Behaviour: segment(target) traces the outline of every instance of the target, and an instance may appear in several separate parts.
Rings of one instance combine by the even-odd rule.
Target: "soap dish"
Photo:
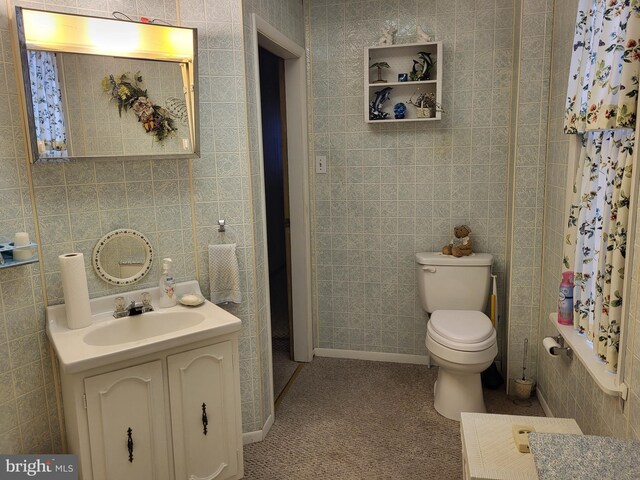
[[[182,305],[189,306],[198,306],[204,303],[205,299],[202,295],[198,294],[191,293],[189,294],[184,294],[179,297],[178,300]]]

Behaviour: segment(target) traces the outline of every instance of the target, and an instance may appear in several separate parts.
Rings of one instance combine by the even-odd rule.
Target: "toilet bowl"
[[[485,413],[486,409],[483,397],[480,373],[490,366],[497,354],[496,332],[487,316],[477,311],[439,310],[433,312],[427,326],[426,345],[432,359],[439,367],[438,375],[434,395],[434,407],[436,411],[447,418],[460,421],[460,412]]]
[[[490,320],[483,312],[487,304],[492,258],[490,254],[476,254],[458,258],[436,252],[416,253],[418,286],[422,307],[430,315],[425,342],[431,358],[439,367],[434,396],[434,406],[437,412],[448,418],[459,421],[461,412],[486,413],[483,396],[480,373],[490,366],[497,354],[496,332]]]

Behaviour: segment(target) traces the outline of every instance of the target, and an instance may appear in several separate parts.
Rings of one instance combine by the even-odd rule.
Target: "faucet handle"
[[[114,303],[114,308],[115,312],[124,312],[126,309],[126,300],[124,296],[119,296],[115,298]]]
[[[144,307],[148,307],[151,306],[151,294],[148,292],[143,292],[141,295],[141,297],[142,303]]]

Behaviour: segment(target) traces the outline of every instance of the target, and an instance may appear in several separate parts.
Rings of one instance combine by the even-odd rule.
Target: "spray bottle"
[[[574,271],[566,271],[562,273],[562,279],[559,290],[558,309],[557,320],[559,324],[568,325],[573,325],[573,300],[574,278]]]
[[[172,271],[172,260],[169,258],[164,258],[163,261],[162,273],[159,281],[160,297],[159,306],[162,308],[166,308],[174,306],[177,304],[177,299],[175,293],[175,283]]]

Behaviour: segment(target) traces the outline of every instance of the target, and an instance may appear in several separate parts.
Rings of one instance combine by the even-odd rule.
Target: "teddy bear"
[[[460,225],[455,227],[454,228],[454,237],[449,245],[445,245],[442,249],[442,254],[447,255],[452,255],[456,257],[468,256],[472,254],[472,241],[469,236],[471,232],[470,226],[464,225]]]

